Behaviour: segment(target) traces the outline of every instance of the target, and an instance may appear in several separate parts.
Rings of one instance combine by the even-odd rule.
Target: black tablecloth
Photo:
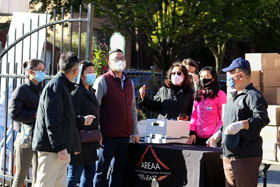
[[[222,148],[210,148],[205,146],[197,145],[173,144],[151,144],[142,143],[138,144],[130,144],[127,168],[125,175],[124,184],[125,187],[143,187],[147,186],[171,187],[178,187],[182,186],[195,187],[220,187],[224,186],[224,175],[222,163],[220,156],[222,153]]]

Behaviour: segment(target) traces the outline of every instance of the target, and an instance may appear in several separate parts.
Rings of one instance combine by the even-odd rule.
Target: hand
[[[195,85],[198,85],[199,79],[198,75],[197,75],[193,73],[192,76],[193,81]]]
[[[215,148],[217,147],[217,143],[222,139],[222,134],[220,130],[218,131],[213,135],[206,141],[207,147],[211,147]]]
[[[188,121],[189,120],[189,116],[186,115],[185,117],[180,117],[182,116],[177,117],[177,120],[180,121]]]
[[[76,155],[80,154],[80,152],[74,152],[75,156]]]
[[[134,136],[132,137],[133,141],[133,144],[138,143],[139,143],[140,139],[140,137],[138,136]]]
[[[225,130],[224,132],[227,136],[229,134],[234,135],[240,131],[240,130],[244,128],[243,122],[242,121],[238,121],[238,122],[233,123],[228,126]]]
[[[196,143],[196,135],[190,135],[190,137],[187,143],[187,144],[191,144]]]
[[[69,158],[69,157],[68,153],[66,149],[63,150],[58,152],[58,156],[60,161],[64,162],[68,160]]]
[[[139,90],[140,96],[142,100],[145,96],[146,90],[146,85],[143,85]]]
[[[86,115],[88,116],[84,116],[85,121],[84,119],[84,125],[91,125],[91,124],[93,120],[93,119],[97,118],[93,115]]]

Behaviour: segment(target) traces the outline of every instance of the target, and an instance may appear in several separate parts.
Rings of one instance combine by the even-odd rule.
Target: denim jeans
[[[103,137],[102,144],[100,147],[99,154],[99,158],[97,166],[96,173],[94,179],[94,187],[107,187],[105,186],[114,187],[122,187],[123,177],[125,170],[127,161],[129,142],[129,138],[119,137],[115,138]],[[111,164],[111,167],[109,179],[109,186],[107,180],[107,175],[108,169]]]
[[[95,172],[96,166],[94,165],[73,165],[69,164],[68,168],[67,185],[69,187],[76,187],[77,183],[80,182],[80,187],[92,187],[93,183],[93,179]]]

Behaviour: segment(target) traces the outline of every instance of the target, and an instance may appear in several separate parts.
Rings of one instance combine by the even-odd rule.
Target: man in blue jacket
[[[224,171],[226,179],[226,187],[231,187],[235,186],[242,187],[257,186],[258,182],[259,169],[262,159],[262,137],[260,136],[260,132],[264,126],[266,126],[269,122],[269,118],[267,112],[267,103],[262,95],[253,85],[250,81],[251,70],[249,62],[242,58],[238,58],[233,61],[229,67],[223,69],[224,72],[229,72],[230,76],[228,82],[230,87],[237,91],[231,93],[232,97],[227,103],[225,107],[225,112],[223,120],[223,125],[218,132],[207,140],[208,146],[217,147],[216,143],[222,138],[223,150],[223,159]]]
[[[73,150],[73,143],[75,132],[76,122],[85,125],[90,125],[94,117],[95,116],[90,115],[83,117],[79,116],[75,117],[75,114],[70,93],[76,88],[74,83],[79,71],[79,59],[73,52],[69,52],[66,54],[62,54],[59,61],[60,70],[54,78],[50,81],[48,83],[43,90],[41,95],[37,112],[37,117],[34,132],[32,147],[33,150],[38,151],[38,162],[36,187],[43,187],[50,186],[61,187],[67,185],[67,167],[70,161],[70,157],[69,153]]]

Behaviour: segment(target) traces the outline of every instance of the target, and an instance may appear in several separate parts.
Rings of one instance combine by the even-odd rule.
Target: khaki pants
[[[240,158],[229,158],[223,157],[223,164],[225,176],[225,179],[226,187],[235,187],[233,186],[240,187],[257,187],[258,181],[259,171],[259,167],[261,163],[262,159],[262,157],[258,157]]]
[[[58,157],[58,153],[46,152],[42,152],[38,151],[38,163],[37,176],[37,180],[35,186],[36,187],[63,187],[67,186],[67,168],[70,161],[70,154],[67,161],[60,161]]]
[[[30,168],[31,162],[32,161],[32,185],[33,187],[36,181],[37,163],[37,153],[36,151],[32,151],[32,147],[28,148],[22,148],[21,145],[21,133],[18,132],[16,139],[16,147],[16,173],[15,178],[12,185],[14,187],[22,187]]]

